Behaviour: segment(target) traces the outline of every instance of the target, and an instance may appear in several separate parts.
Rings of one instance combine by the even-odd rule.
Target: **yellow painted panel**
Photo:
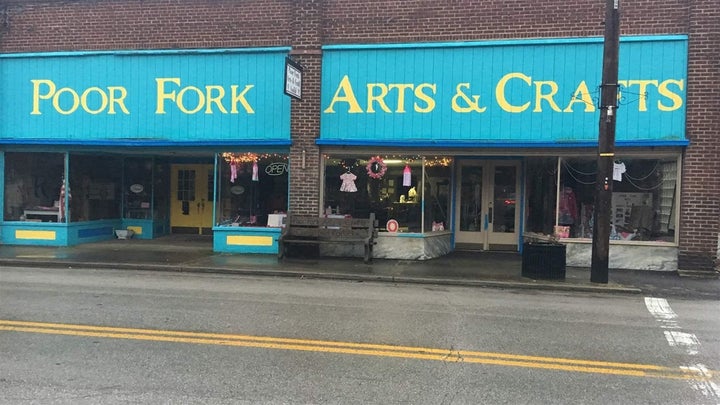
[[[15,239],[38,240],[56,240],[56,231],[50,231],[28,230],[16,230],[15,235]]]
[[[227,245],[233,245],[256,246],[273,246],[273,237],[269,236],[247,236],[233,235],[227,237],[226,241]]]
[[[127,228],[128,230],[132,230],[136,235],[142,235],[142,229],[144,229],[140,226],[128,226]]]

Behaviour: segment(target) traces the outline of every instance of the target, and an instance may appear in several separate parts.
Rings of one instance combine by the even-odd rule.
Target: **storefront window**
[[[154,200],[153,207],[153,220],[165,220],[169,219],[170,195],[170,165],[166,162],[155,159],[154,163],[155,163],[153,175],[154,186],[153,191],[153,196]]]
[[[216,222],[219,226],[280,226],[281,216],[286,213],[288,205],[288,154],[249,153],[224,153],[220,155],[218,170],[218,197],[216,212],[217,217]]]
[[[527,194],[526,217],[525,228],[527,232],[549,235],[553,233],[554,226],[556,222],[555,214],[556,210],[556,197],[558,173],[557,172],[558,157],[534,157],[526,159],[526,182],[527,186],[526,190]]]
[[[69,218],[71,222],[75,222],[106,219],[115,219],[121,217],[121,195],[120,191],[122,182],[122,161],[121,157],[71,154],[69,179],[70,187],[70,213]]]
[[[153,205],[151,200],[153,195],[153,162],[152,158],[146,157],[141,158],[126,158],[124,164],[124,188],[123,192],[124,204],[124,217],[130,219],[152,219],[153,215],[152,211]]]
[[[447,226],[450,192],[450,158],[423,159],[419,156],[375,156],[335,155],[325,157],[325,182],[323,207],[325,214],[367,218],[372,211],[379,222],[380,230],[393,229],[394,225],[387,226],[389,220],[397,221],[397,232],[428,232],[444,230]]]
[[[660,241],[673,242],[675,229],[675,201],[677,181],[677,158],[624,158],[620,157],[614,161],[613,190],[611,201],[611,240],[630,241]],[[592,238],[593,226],[593,208],[595,188],[596,164],[595,159],[571,158],[563,158],[561,162],[560,185],[560,197],[558,201],[557,222],[561,232],[571,238]]]
[[[5,156],[5,182],[4,221],[11,221],[62,222],[65,216],[61,209],[61,201],[64,201],[61,195],[61,187],[63,183],[64,163],[64,154],[56,153],[43,153],[7,152]]]
[[[450,206],[451,198],[451,185],[452,159],[447,157],[425,157],[425,170],[424,205],[425,209],[424,232],[435,232],[449,230],[449,222],[451,210]]]

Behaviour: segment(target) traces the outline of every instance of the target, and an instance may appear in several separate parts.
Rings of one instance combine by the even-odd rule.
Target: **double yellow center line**
[[[691,369],[667,367],[654,365],[597,361],[509,354],[419,347],[318,340],[299,339],[244,335],[144,329],[20,321],[0,320],[0,331],[4,331],[136,340],[258,348],[385,357],[492,365],[614,375],[671,379],[684,379],[708,381],[720,374],[707,371],[700,373]]]

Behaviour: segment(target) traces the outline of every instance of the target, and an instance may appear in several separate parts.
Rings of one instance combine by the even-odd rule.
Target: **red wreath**
[[[369,177],[379,179],[383,177],[387,170],[387,166],[384,162],[382,158],[378,156],[374,156],[376,157],[371,157],[366,166],[366,169]]]

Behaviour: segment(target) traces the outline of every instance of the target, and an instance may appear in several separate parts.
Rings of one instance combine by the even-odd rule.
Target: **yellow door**
[[[170,221],[173,232],[180,233],[193,233],[202,234],[211,232],[213,220],[213,185],[214,181],[212,165],[196,164],[174,164],[171,171],[171,210]]]

